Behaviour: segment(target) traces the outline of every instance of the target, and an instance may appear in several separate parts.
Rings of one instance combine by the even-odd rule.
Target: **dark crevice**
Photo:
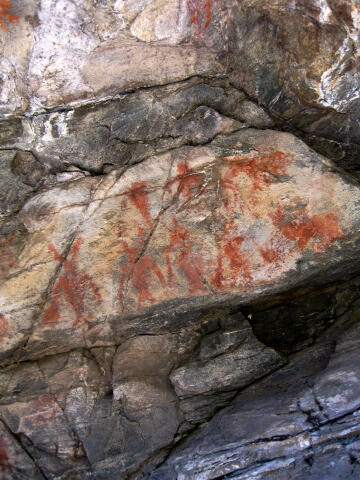
[[[44,107],[44,110],[34,113],[26,112],[23,114],[12,114],[1,117],[0,115],[0,122],[15,119],[30,118],[47,115],[54,113],[63,113],[70,112],[83,107],[92,107],[100,105],[106,105],[114,101],[123,99],[125,96],[142,91],[157,90],[167,87],[178,85],[180,89],[182,85],[186,85],[191,81],[195,79],[201,79],[207,82],[226,78],[226,73],[222,74],[218,74],[213,76],[208,76],[199,74],[190,76],[182,80],[149,86],[143,86],[136,88],[130,88],[104,98],[77,101],[72,103],[67,106],[62,106],[50,108]]]

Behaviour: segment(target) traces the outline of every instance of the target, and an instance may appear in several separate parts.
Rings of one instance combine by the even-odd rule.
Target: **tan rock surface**
[[[0,0],[0,480],[196,480],[215,479],[299,480],[360,479],[359,415],[360,221],[360,166],[359,1],[351,0]]]
[[[206,147],[183,148],[152,158],[121,173],[116,171],[100,180],[83,179],[38,193],[24,208],[21,214],[31,235],[21,255],[10,269],[8,279],[1,287],[2,313],[6,326],[1,344],[3,358],[26,337],[26,349],[19,356],[27,358],[83,346],[113,344],[116,339],[128,334],[132,319],[185,307],[189,309],[229,301],[249,300],[303,283],[326,262],[334,268],[344,262],[357,240],[359,221],[357,203],[360,199],[359,188],[341,176],[330,163],[322,159],[291,135],[272,131],[244,130],[226,137],[220,137]],[[51,339],[56,331],[61,332],[54,343]]]

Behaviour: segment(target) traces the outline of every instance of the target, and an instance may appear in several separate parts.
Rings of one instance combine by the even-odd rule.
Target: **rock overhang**
[[[24,207],[21,213],[30,235],[27,244],[10,270],[2,286],[2,338],[3,358],[16,351],[24,359],[88,345],[112,344],[111,335],[122,338],[129,331],[132,320],[155,316],[165,318],[164,311],[196,311],[210,305],[251,303],[267,295],[280,293],[320,277],[326,271],[324,282],[337,275],[346,276],[356,269],[356,262],[348,260],[358,248],[358,240],[360,192],[358,186],[331,163],[318,155],[290,134],[267,130],[243,129],[230,135],[220,136],[205,146],[180,148],[148,159],[140,164],[99,177],[90,177],[40,191]]]

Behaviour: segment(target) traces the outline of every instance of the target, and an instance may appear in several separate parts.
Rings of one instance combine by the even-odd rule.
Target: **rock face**
[[[0,93],[0,479],[189,480],[231,479],[286,480],[360,479],[359,282],[360,263],[359,112],[359,6],[357,1],[159,0],[91,1],[45,0],[34,2],[0,1],[1,80]]]
[[[272,479],[293,479],[358,478],[360,473],[359,458],[359,367],[355,358],[359,340],[359,326],[339,338],[335,352],[328,358],[329,353],[323,346],[309,349],[297,355],[289,365],[235,397],[232,407],[225,408],[174,451],[165,464],[150,475],[150,479],[166,479],[170,478],[185,479],[199,478],[204,479],[220,478],[245,479],[251,478]],[[309,362],[322,362],[323,371],[304,378],[304,374],[309,372]]]

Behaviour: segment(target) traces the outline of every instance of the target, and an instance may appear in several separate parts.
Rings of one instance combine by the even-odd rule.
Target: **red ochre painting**
[[[187,280],[189,292],[204,292],[204,287],[198,271],[201,266],[198,259],[194,261],[191,257],[191,250],[190,235],[187,229],[177,221],[176,217],[173,218],[170,227],[161,222],[161,226],[166,229],[168,235],[169,243],[164,252],[167,269],[163,272],[156,262],[150,255],[141,253],[150,231],[155,226],[149,210],[149,202],[146,182],[140,182],[132,185],[127,194],[130,203],[134,205],[142,221],[136,228],[137,233],[135,242],[131,245],[123,238],[121,226],[118,230],[119,242],[123,248],[124,260],[120,266],[121,278],[118,296],[122,299],[126,297],[131,286],[137,291],[137,307],[141,308],[144,304],[156,303],[156,299],[151,292],[151,286],[154,282],[165,288],[174,284],[176,280],[174,271],[182,270]],[[180,200],[181,207],[191,200],[193,194],[203,186],[200,176],[189,170],[186,164],[181,163],[177,167],[177,176],[167,184],[166,190]]]
[[[191,21],[194,26],[195,31],[195,35],[198,36],[207,29],[208,26],[210,25],[212,12],[212,4],[213,0],[187,0],[187,6]]]
[[[289,259],[298,258],[307,247],[315,252],[323,252],[334,240],[343,236],[336,214],[331,212],[309,215],[305,206],[288,203],[285,215],[282,205],[274,203],[274,197],[265,191],[275,182],[287,175],[287,168],[294,159],[280,151],[221,158],[219,166],[221,193],[221,203],[213,220],[223,227],[213,240],[213,245],[217,253],[215,258],[209,260],[208,251],[201,252],[198,236],[194,235],[195,228],[188,228],[188,217],[197,209],[207,208],[207,187],[203,180],[204,172],[193,170],[184,162],[177,165],[177,175],[167,183],[165,188],[176,200],[176,209],[170,210],[160,219],[158,229],[162,231],[161,248],[154,249],[149,245],[142,251],[155,224],[149,209],[151,192],[146,182],[135,183],[126,196],[137,211],[132,218],[138,219],[136,240],[130,245],[120,229],[119,240],[123,250],[120,254],[123,259],[120,268],[121,275],[119,297],[123,299],[132,292],[137,292],[136,308],[140,309],[171,297],[171,292],[185,284],[184,296],[201,295],[216,291],[242,290],[260,283],[256,278],[258,271],[265,268],[270,278]],[[266,222],[270,237],[262,243],[256,241],[252,236],[238,233],[242,223],[253,223],[259,220]],[[204,204],[199,207],[202,196]]]
[[[8,322],[5,316],[1,314],[0,315],[0,341],[4,340],[5,339],[8,332]]]
[[[18,16],[12,14],[8,11],[11,9],[11,4],[10,0],[0,0],[0,28],[5,31],[9,30],[8,29],[6,25],[6,21],[12,24],[13,22],[18,20]]]
[[[220,293],[241,293],[284,277],[296,264],[306,250],[315,255],[323,252],[344,235],[334,206],[327,201],[328,210],[319,211],[317,205],[290,177],[297,174],[296,158],[291,154],[263,147],[246,154],[220,157],[211,162],[205,160],[203,166],[192,166],[190,161],[175,160],[168,180],[162,187],[150,180],[134,182],[111,199],[111,211],[104,200],[103,210],[88,228],[89,234],[80,231],[65,259],[51,243],[47,246],[54,259],[61,263],[61,269],[52,291],[52,296],[42,316],[41,323],[46,328],[65,321],[70,328],[85,327],[102,312],[120,303],[119,312],[125,314],[142,310],[171,299]],[[316,179],[323,191],[327,191],[331,176],[319,174]],[[2,320],[0,335],[5,335],[6,321]],[[111,217],[111,226],[105,219]]]
[[[54,259],[62,262],[62,272],[53,289],[51,304],[46,308],[41,321],[46,324],[56,323],[60,318],[60,303],[64,302],[70,305],[75,315],[75,319],[73,323],[73,327],[86,324],[92,317],[86,314],[86,299],[88,295],[95,297],[98,302],[102,301],[101,295],[98,287],[88,274],[80,271],[76,264],[76,260],[82,240],[79,236],[74,242],[68,257],[70,258],[65,258],[58,252],[53,244],[48,244],[48,249],[52,252]]]
[[[59,420],[61,421],[63,417],[62,411],[58,404],[54,395],[50,394],[45,394],[37,399],[33,400],[28,403],[28,411],[31,412],[31,416],[33,420],[34,425],[38,427],[42,425],[48,425],[49,423],[53,423]]]
[[[10,235],[2,236],[0,238],[0,278],[6,275],[10,267],[14,265],[16,259],[15,257],[16,247],[14,244],[15,236],[15,232]]]

